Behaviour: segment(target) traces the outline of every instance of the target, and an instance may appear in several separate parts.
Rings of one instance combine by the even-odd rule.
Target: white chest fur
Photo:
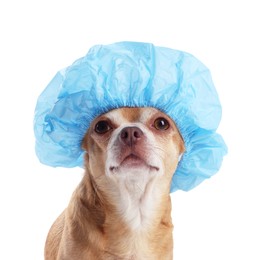
[[[125,178],[117,180],[117,188],[115,189],[114,196],[115,204],[119,214],[129,228],[135,231],[149,228],[153,221],[155,212],[154,211],[158,202],[158,193],[155,188],[154,181],[155,183],[155,178],[149,178],[148,174],[142,174],[142,177],[137,179]],[[133,172],[128,175],[136,174],[140,174],[140,172]]]

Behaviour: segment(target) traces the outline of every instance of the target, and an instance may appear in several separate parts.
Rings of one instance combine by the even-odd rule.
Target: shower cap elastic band
[[[149,43],[127,42],[120,42],[108,45],[98,45],[91,48],[85,57],[78,59],[70,66],[58,72],[39,97],[37,103],[35,111],[34,128],[36,140],[36,154],[42,163],[50,166],[73,167],[79,166],[83,168],[83,156],[84,152],[81,147],[82,139],[94,118],[113,109],[123,107],[154,107],[162,111],[174,120],[184,140],[186,150],[179,163],[171,184],[171,192],[178,190],[190,190],[217,172],[227,151],[225,143],[220,135],[216,131],[221,118],[221,107],[218,96],[213,84],[209,70],[198,60],[188,53],[154,45]]]

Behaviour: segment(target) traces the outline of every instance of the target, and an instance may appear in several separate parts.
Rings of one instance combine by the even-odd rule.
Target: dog
[[[93,120],[82,141],[82,147],[85,151],[85,173],[82,180],[74,192],[68,206],[53,224],[48,234],[45,246],[45,260],[79,260],[83,259],[114,260],[141,260],[145,259],[154,260],[162,259],[167,260],[173,259],[173,227],[171,215],[170,185],[180,157],[185,152],[185,146],[181,135],[172,119],[158,109],[149,107],[137,108],[124,107],[109,111]]]

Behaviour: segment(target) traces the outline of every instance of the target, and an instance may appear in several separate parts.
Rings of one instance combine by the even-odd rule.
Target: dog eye
[[[95,126],[95,132],[99,134],[103,134],[107,132],[111,129],[111,127],[107,121],[99,121]]]
[[[170,126],[168,121],[164,118],[157,118],[154,122],[154,127],[158,130],[167,130],[169,127]]]

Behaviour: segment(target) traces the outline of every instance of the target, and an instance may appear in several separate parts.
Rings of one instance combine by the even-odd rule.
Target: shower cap
[[[186,150],[179,162],[171,184],[171,192],[178,190],[190,190],[217,172],[227,151],[225,143],[220,135],[216,131],[221,118],[221,105],[209,71],[200,61],[190,54],[168,48],[155,46],[151,43],[129,42],[119,42],[114,44],[104,45],[97,45],[91,48],[85,57],[78,59],[70,66],[58,72],[46,88],[41,94],[38,99],[35,111],[34,126],[36,141],[36,153],[40,161],[44,164],[55,167],[83,167],[83,156],[84,152],[81,147],[82,139],[94,118],[113,109],[124,107],[154,107],[165,113],[174,120],[183,138]]]

